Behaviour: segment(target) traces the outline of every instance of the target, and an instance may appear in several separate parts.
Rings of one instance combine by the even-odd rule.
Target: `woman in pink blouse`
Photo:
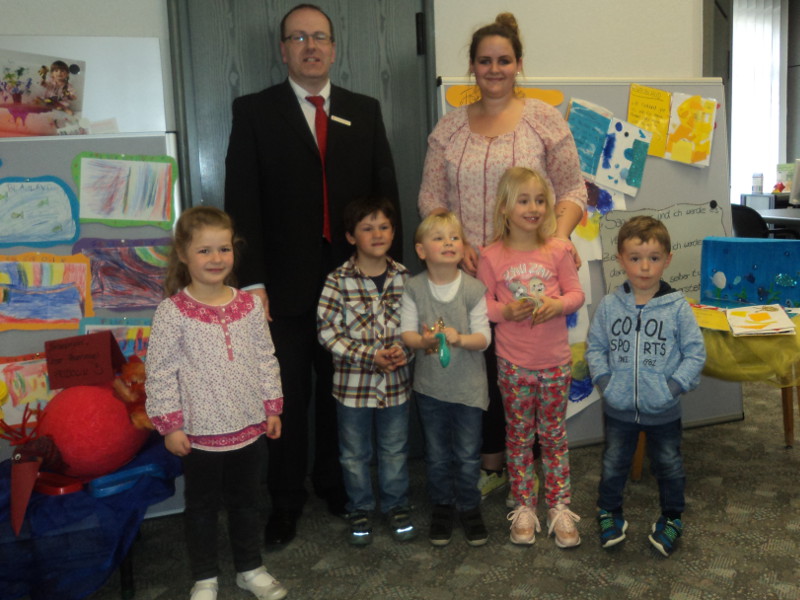
[[[522,166],[543,173],[553,190],[556,201],[557,230],[555,236],[568,244],[578,266],[581,262],[568,237],[580,221],[586,206],[587,196],[574,141],[565,120],[557,109],[539,100],[522,97],[515,92],[516,77],[522,70],[522,46],[516,21],[511,13],[501,13],[494,22],[479,29],[473,35],[469,50],[469,68],[481,93],[481,99],[469,105],[457,108],[443,116],[430,136],[418,203],[422,218],[434,212],[449,210],[455,213],[462,222],[466,236],[464,269],[474,275],[477,268],[478,250],[493,238],[492,222],[496,191],[501,175],[511,166]],[[496,384],[496,368],[493,347],[486,352],[490,389],[490,408],[484,419],[482,492],[492,487],[491,479],[501,484],[506,481],[502,469],[505,439],[502,403]]]

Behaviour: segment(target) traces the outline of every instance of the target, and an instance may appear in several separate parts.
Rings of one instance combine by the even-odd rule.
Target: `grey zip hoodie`
[[[586,357],[594,384],[598,386],[604,398],[604,413],[619,420],[650,425],[667,423],[681,418],[680,395],[698,386],[706,356],[703,337],[690,306],[681,293],[662,281],[656,295],[643,306],[636,307],[633,291],[627,281],[602,299],[593,317],[588,334]]]

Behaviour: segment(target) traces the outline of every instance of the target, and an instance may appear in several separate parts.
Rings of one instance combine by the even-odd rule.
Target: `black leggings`
[[[234,565],[237,572],[252,570],[263,564],[260,551],[260,520],[257,503],[266,447],[263,435],[257,441],[237,450],[211,452],[194,449],[182,459],[185,479],[185,500],[184,525],[191,573],[195,581],[218,576],[217,523],[219,509],[224,506],[227,512],[229,535]]]

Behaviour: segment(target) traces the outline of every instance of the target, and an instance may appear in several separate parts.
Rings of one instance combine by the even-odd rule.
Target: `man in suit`
[[[259,296],[264,303],[280,366],[284,396],[281,439],[269,441],[268,486],[273,507],[264,533],[267,547],[280,547],[295,538],[296,524],[308,496],[303,482],[308,471],[309,402],[312,395],[312,368],[314,373],[315,426],[312,483],[316,494],[326,500],[330,512],[344,516],[346,500],[339,461],[335,402],[331,394],[333,368],[330,356],[317,342],[316,307],[325,276],[348,258],[352,251],[345,238],[342,217],[344,205],[358,196],[383,195],[397,204],[398,195],[395,171],[378,101],[331,84],[328,73],[337,53],[331,19],[315,5],[301,4],[291,9],[281,21],[281,54],[288,71],[288,80],[257,93],[237,98],[233,104],[233,120],[226,162],[225,205],[246,245],[237,272],[241,285]],[[323,96],[325,114],[317,115],[317,109],[308,96]],[[317,140],[321,132],[325,151],[322,156]],[[400,246],[395,245],[391,254],[399,260]],[[325,123],[317,132],[320,117]]]

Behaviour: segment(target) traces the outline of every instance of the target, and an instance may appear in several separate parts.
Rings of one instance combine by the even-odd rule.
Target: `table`
[[[796,229],[800,229],[800,207],[788,207],[790,208],[756,210],[768,224],[779,225]]]
[[[171,496],[174,492],[174,478],[182,472],[180,460],[166,451],[161,437],[155,433],[137,456],[120,470],[131,469],[147,465],[158,465],[165,477],[143,476],[130,488],[113,495],[94,497],[86,490],[58,496],[49,496],[33,492],[20,535],[16,537],[11,528],[9,515],[10,461],[0,462],[0,600],[27,598],[34,600],[77,600],[89,596],[102,586],[118,566],[122,565],[136,536],[148,506]],[[132,580],[129,589],[123,589],[123,596],[132,597]]]
[[[762,381],[780,388],[782,397],[784,438],[786,447],[791,448],[794,444],[794,427],[793,398],[796,389],[798,396],[798,407],[800,407],[800,339],[799,335],[735,337],[731,333],[702,329],[708,357],[702,373],[721,379],[733,381]],[[800,318],[794,317],[795,325],[800,329]]]

